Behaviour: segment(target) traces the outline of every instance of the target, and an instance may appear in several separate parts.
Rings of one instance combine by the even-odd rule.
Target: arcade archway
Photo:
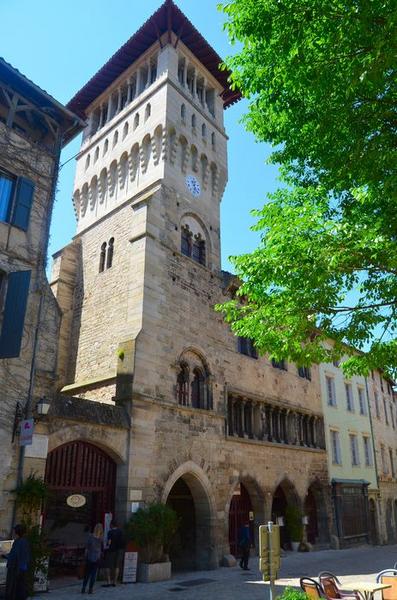
[[[308,522],[306,528],[306,533],[307,541],[313,545],[321,545],[329,543],[329,528],[327,506],[324,490],[320,482],[315,481],[309,486],[304,505],[304,514],[307,518]]]
[[[106,452],[91,443],[80,441],[74,441],[58,447],[48,454],[46,465],[45,479],[50,491],[50,497],[46,507],[44,518],[44,527],[51,545],[54,549],[53,555],[55,563],[60,562],[68,566],[78,563],[86,541],[86,532],[91,529],[99,522],[103,523],[105,514],[114,512],[116,477],[116,463]]]
[[[173,484],[166,501],[167,505],[174,509],[179,518],[179,528],[170,547],[170,558],[173,570],[208,569],[214,567],[213,560],[214,549],[212,541],[211,520],[211,508],[207,494],[202,484],[196,476],[191,473],[185,473]]]
[[[289,506],[301,508],[301,501],[292,483],[285,478],[277,487],[274,493],[273,498],[271,514],[272,516],[272,521],[281,525],[280,530],[280,540],[281,546],[285,549],[289,549],[291,541],[287,523],[287,510]]]
[[[230,553],[234,556],[239,556],[238,539],[241,527],[246,523],[250,523],[251,533],[251,542],[254,542],[253,519],[253,508],[250,496],[245,486],[241,483],[239,483],[234,490],[229,511],[229,535]]]

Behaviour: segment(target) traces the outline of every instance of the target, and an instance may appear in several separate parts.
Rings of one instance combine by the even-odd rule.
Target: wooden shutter
[[[0,339],[0,358],[9,358],[18,357],[20,353],[24,322],[28,296],[31,273],[31,271],[17,271],[9,274],[3,321]]]
[[[30,180],[19,176],[17,183],[14,208],[11,221],[12,224],[26,231],[28,228],[29,220],[33,198],[35,184]]]

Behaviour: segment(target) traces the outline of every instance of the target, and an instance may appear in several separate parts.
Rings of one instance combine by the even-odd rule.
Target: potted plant
[[[278,600],[309,600],[307,594],[301,590],[290,587],[286,587],[283,592],[278,598]]]
[[[132,516],[126,527],[127,538],[136,543],[139,547],[139,556],[138,579],[143,582],[149,582],[160,581],[170,579],[171,575],[171,564],[169,560],[168,553],[169,546],[172,539],[178,528],[178,518],[174,510],[167,505],[160,503],[152,503],[146,507],[138,509]]]
[[[291,544],[293,551],[298,551],[301,542],[303,533],[302,516],[301,510],[295,506],[288,506],[286,510],[286,523],[289,535],[291,539]]]
[[[49,491],[48,487],[42,478],[32,472],[14,491],[16,498],[16,504],[21,517],[21,521],[25,526],[27,531],[26,536],[29,542],[31,554],[31,561],[28,573],[28,590],[32,596],[34,591],[48,591],[48,572],[49,556],[50,552],[44,535],[39,524],[40,514],[44,504],[47,500],[49,496]]]

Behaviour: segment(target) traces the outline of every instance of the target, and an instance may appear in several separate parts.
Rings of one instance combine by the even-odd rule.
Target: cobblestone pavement
[[[258,558],[250,558],[250,572],[241,571],[239,567],[177,574],[169,581],[159,583],[120,585],[116,588],[102,588],[98,582],[93,595],[99,600],[205,600],[257,600],[269,598],[269,587],[261,581],[261,577],[257,568]],[[328,550],[310,553],[288,553],[283,557],[277,591],[281,592],[285,585],[299,586],[299,577],[304,576],[316,577],[321,570],[328,570],[336,574],[345,585],[356,579],[374,581],[376,573],[385,568],[392,567],[397,560],[397,546],[376,547],[366,546],[353,549],[336,551]],[[81,583],[74,583],[52,591],[48,594],[36,596],[36,600],[69,600],[80,596]]]

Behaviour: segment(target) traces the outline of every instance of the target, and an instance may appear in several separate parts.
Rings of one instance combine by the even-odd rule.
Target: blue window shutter
[[[17,182],[14,208],[11,223],[12,224],[26,231],[28,228],[30,214],[33,198],[35,184],[30,180],[19,176]]]
[[[11,358],[18,357],[20,353],[24,322],[28,296],[31,275],[31,271],[18,271],[9,274],[8,279],[7,292],[4,311],[2,328],[0,338],[0,358]]]

